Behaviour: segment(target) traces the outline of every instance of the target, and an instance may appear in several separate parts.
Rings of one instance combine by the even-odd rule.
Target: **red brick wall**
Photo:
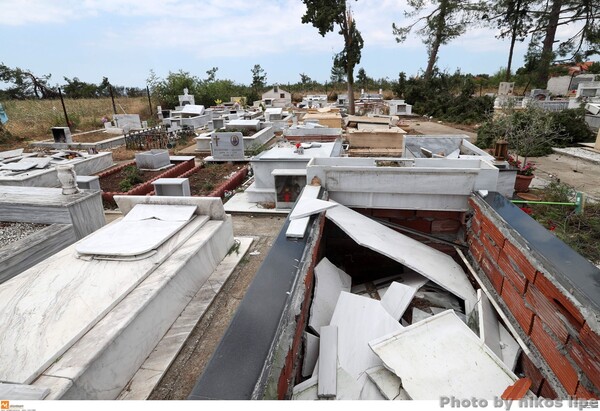
[[[538,351],[541,357],[568,395],[581,398],[600,398],[600,336],[591,329],[581,311],[573,301],[574,297],[555,282],[552,275],[539,264],[531,264],[534,259],[524,248],[519,247],[513,235],[519,235],[509,228],[500,231],[500,218],[494,219],[494,210],[483,212],[476,200],[471,199],[470,204],[474,212],[467,231],[467,240],[470,256],[476,267],[483,271],[506,306],[527,337],[530,347]],[[537,394],[549,397],[555,396],[551,381],[546,380],[526,356],[522,356],[521,364],[525,373],[533,382],[532,388],[537,390]]]

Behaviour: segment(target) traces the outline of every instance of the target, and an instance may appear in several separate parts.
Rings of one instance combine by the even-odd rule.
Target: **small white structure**
[[[293,145],[274,147],[252,158],[251,165],[254,172],[255,181],[246,190],[248,201],[256,203],[279,203],[286,209],[294,203],[303,187],[307,184],[306,173],[306,167],[311,158],[326,158],[339,156],[342,151],[341,139],[334,142],[303,144],[304,148],[300,151]]]
[[[587,98],[600,97],[600,81],[591,81],[587,82],[583,82],[578,84],[576,95],[577,98]]]
[[[179,104],[180,108],[186,105],[195,105],[195,99],[194,95],[192,95],[188,94],[188,89],[184,87],[183,93],[185,94],[178,96]]]
[[[501,96],[512,96],[514,92],[514,82],[500,82],[498,91],[498,95]]]
[[[267,107],[288,107],[292,105],[291,93],[287,92],[276,85],[272,88],[266,92],[262,94],[262,103]],[[259,106],[261,102],[255,102],[254,106]]]
[[[308,95],[302,98],[302,102],[297,106],[300,108],[324,108],[327,104],[327,95]]]
[[[389,107],[389,115],[412,115],[412,105],[408,104],[403,100],[386,100],[385,102]]]

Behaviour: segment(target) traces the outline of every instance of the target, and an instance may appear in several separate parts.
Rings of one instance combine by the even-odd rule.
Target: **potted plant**
[[[516,157],[509,155],[507,160],[509,164],[517,169],[517,174],[514,187],[516,192],[527,192],[532,181],[534,177],[534,171],[537,169],[534,163],[526,161],[521,161]]]

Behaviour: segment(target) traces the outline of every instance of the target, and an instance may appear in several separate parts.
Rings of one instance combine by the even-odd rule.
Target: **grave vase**
[[[517,174],[516,177],[514,188],[516,192],[527,192],[529,191],[529,187],[534,177],[533,175],[528,176],[522,175]]]
[[[56,168],[57,172],[57,176],[62,188],[62,194],[65,195],[75,194],[80,192],[77,185],[76,178],[76,174],[73,165],[57,165]]]

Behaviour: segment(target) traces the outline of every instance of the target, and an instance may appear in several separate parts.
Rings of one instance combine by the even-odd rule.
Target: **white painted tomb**
[[[5,332],[0,344],[0,380],[10,382],[51,388],[47,399],[115,399],[210,276],[234,243],[231,220],[225,213],[220,198],[117,196],[116,200],[124,216],[72,246],[65,249],[0,286],[0,314]],[[138,225],[159,224],[164,236],[154,235],[151,242],[146,239],[155,229]],[[119,237],[130,239],[121,247],[115,244]]]

